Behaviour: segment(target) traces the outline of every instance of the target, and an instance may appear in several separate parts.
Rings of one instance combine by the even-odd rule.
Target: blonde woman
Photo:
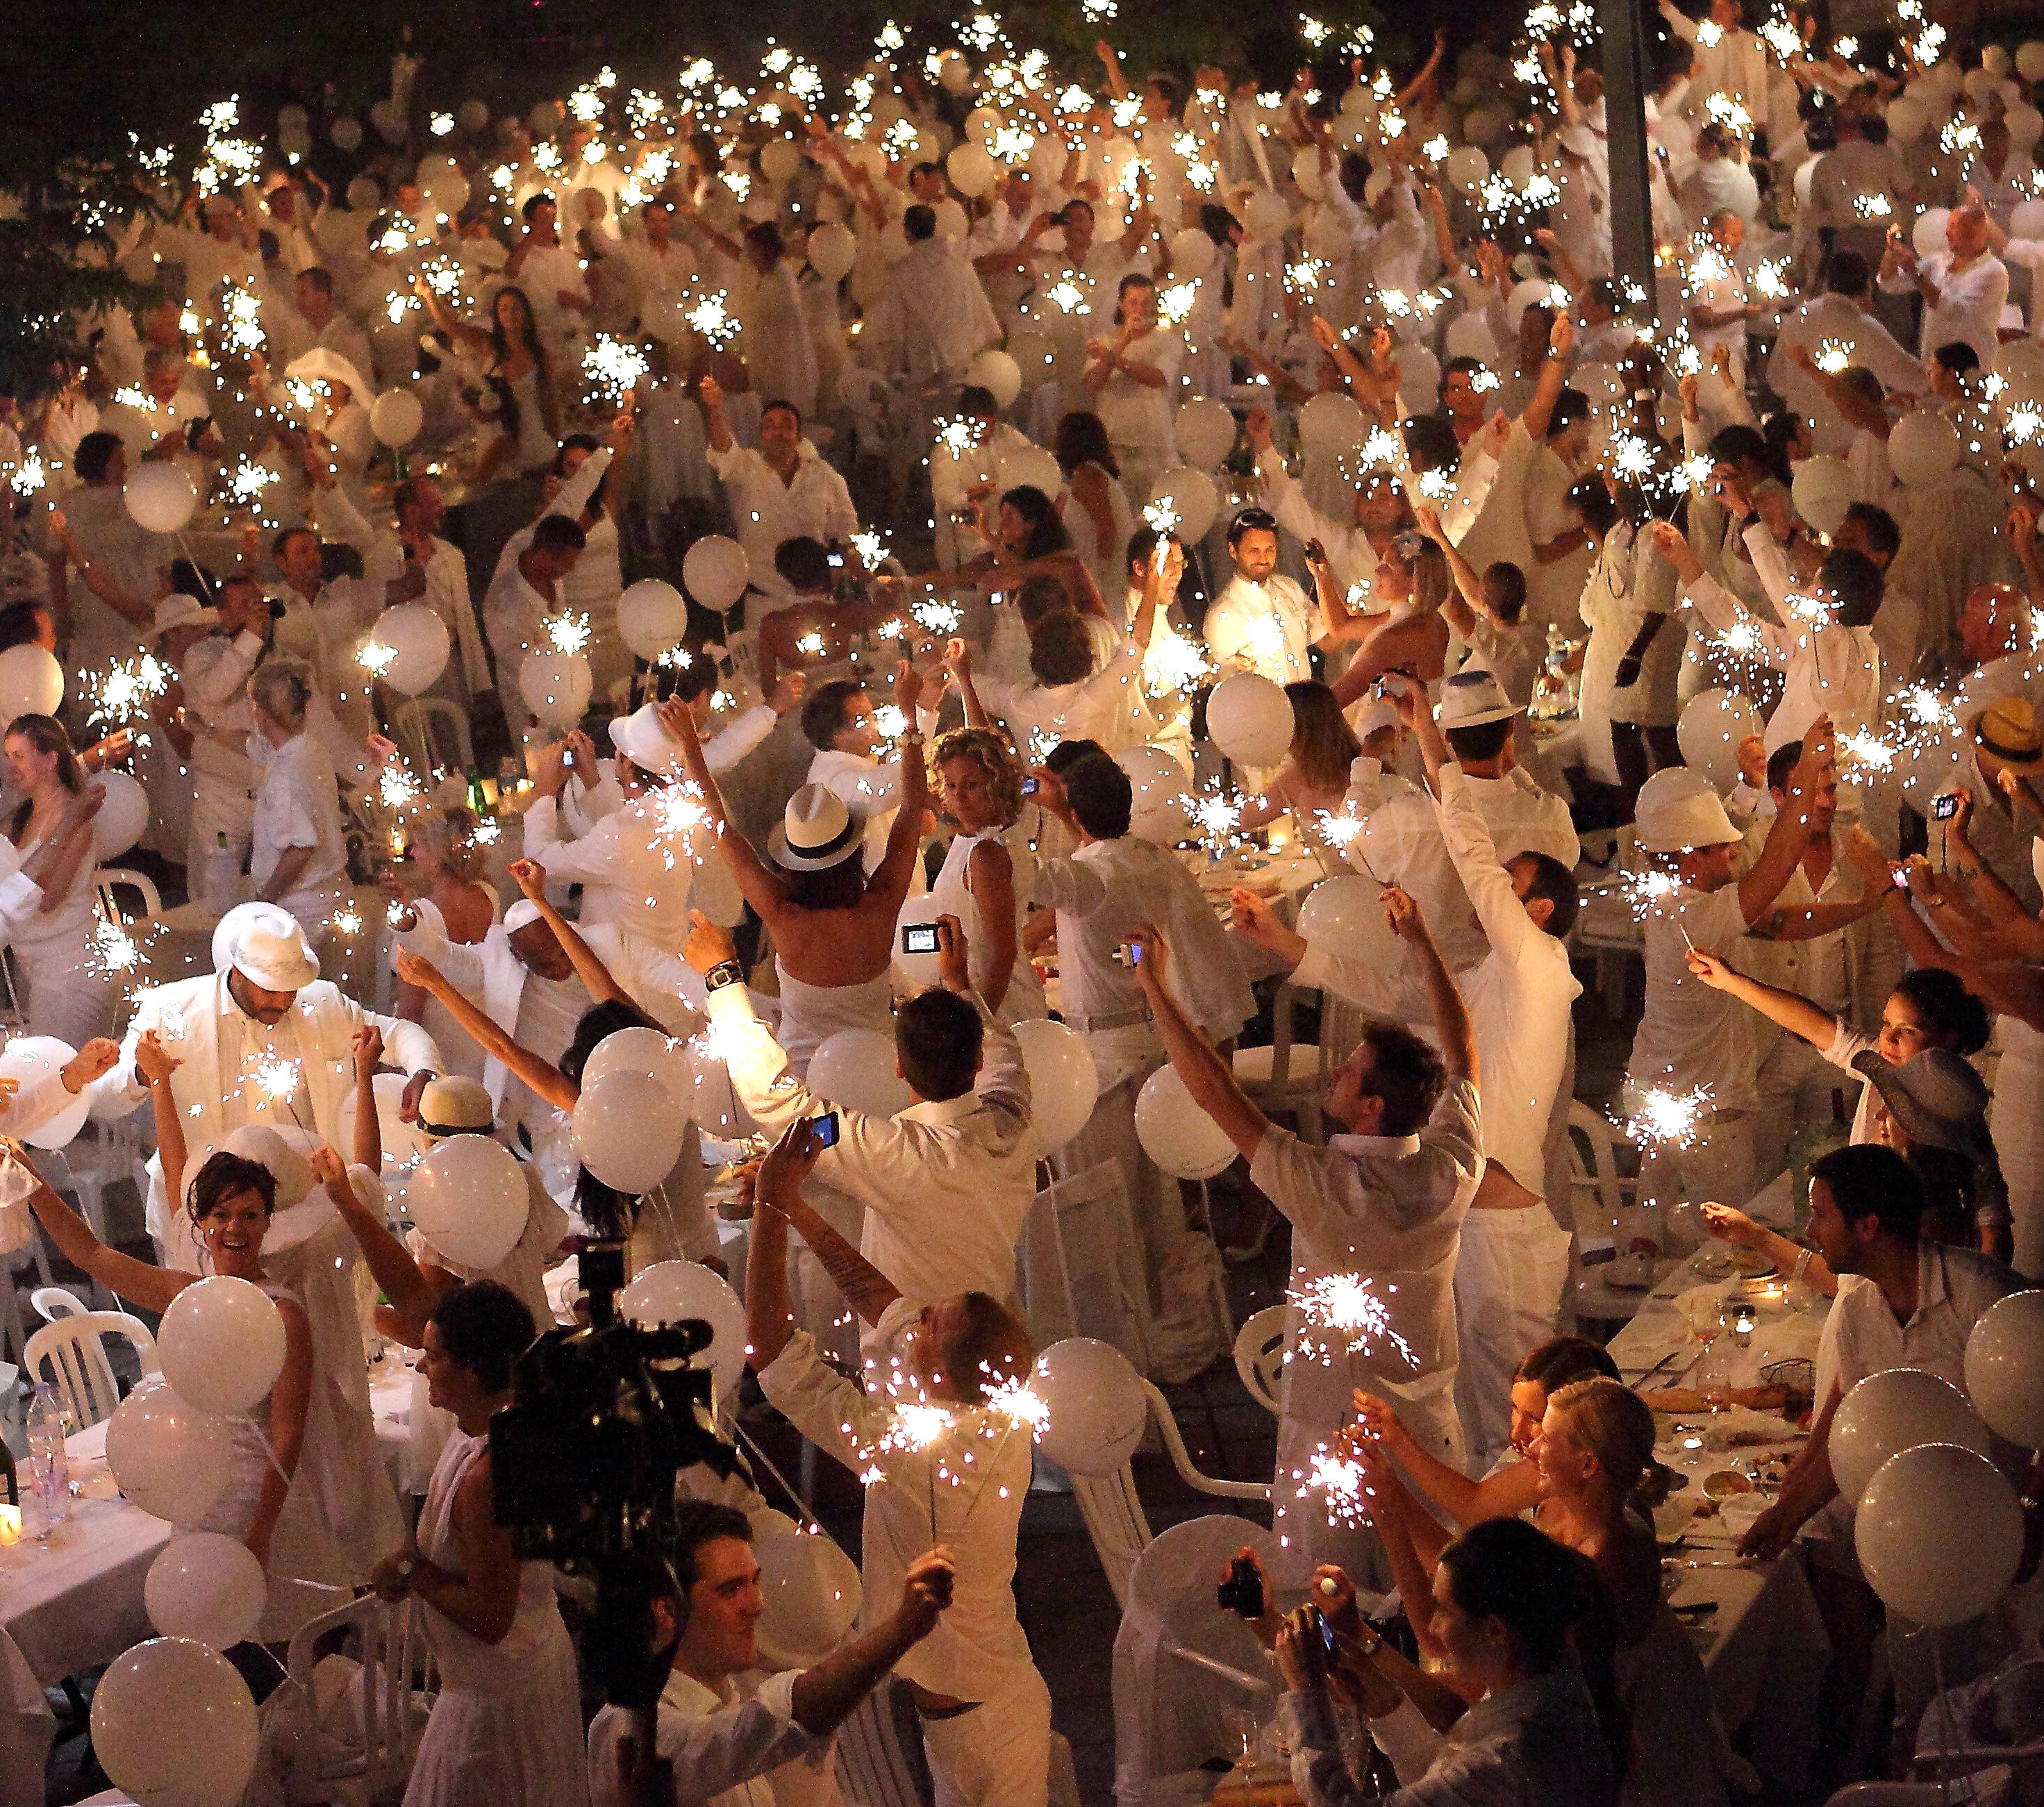
[[[404,883],[393,875],[384,882],[385,896],[394,904],[412,909],[422,927],[438,930],[448,942],[472,946],[483,941],[498,915],[498,897],[482,878],[487,865],[482,846],[476,839],[477,819],[466,805],[435,806],[412,820],[412,858],[425,894],[414,899]],[[421,1024],[450,1057],[449,1071],[480,1079],[484,1060],[481,1052],[423,988],[401,984],[395,1001],[395,1014]]]
[[[1034,883],[1035,862],[1026,839],[1010,834],[1024,809],[1022,766],[1005,738],[986,727],[967,727],[945,733],[937,742],[929,762],[940,811],[958,829],[927,899],[915,900],[915,919],[931,923],[944,915],[956,916],[966,929],[973,985],[989,1010],[1006,1023],[1048,1015],[1041,978],[1020,949],[1021,904]]]
[[[324,747],[305,731],[314,692],[310,668],[301,661],[275,658],[259,666],[248,682],[256,729],[248,745],[260,777],[252,816],[251,876],[258,900],[278,904],[297,919],[315,949],[328,937],[332,913],[347,895],[346,852],[340,824],[338,783],[332,759]]]

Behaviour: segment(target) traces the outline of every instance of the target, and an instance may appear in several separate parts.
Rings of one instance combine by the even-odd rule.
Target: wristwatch
[[[736,958],[722,961],[705,976],[705,990],[709,992],[715,992],[733,984],[742,983],[744,976],[743,966]]]
[[[417,1559],[408,1555],[399,1559],[394,1566],[394,1574],[398,1582],[408,1587],[417,1565]]]

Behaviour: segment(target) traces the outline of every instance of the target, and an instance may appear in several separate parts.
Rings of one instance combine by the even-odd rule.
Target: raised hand
[[[352,1040],[352,1053],[355,1071],[358,1080],[373,1076],[381,1062],[384,1048],[384,1039],[381,1029],[373,1022],[365,1022],[355,1030]]]

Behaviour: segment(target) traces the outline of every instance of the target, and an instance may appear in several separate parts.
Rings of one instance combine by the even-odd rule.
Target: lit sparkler
[[[1389,1287],[1385,1297],[1377,1294],[1374,1277],[1358,1274],[1324,1276],[1302,1288],[1287,1291],[1288,1299],[1299,1314],[1302,1328],[1297,1348],[1305,1359],[1331,1364],[1347,1355],[1374,1355],[1380,1345],[1388,1343],[1405,1362],[1417,1368],[1417,1358],[1408,1341],[1392,1328],[1388,1295],[1397,1288]],[[1309,1329],[1318,1333],[1318,1340],[1309,1339],[1304,1332]]]

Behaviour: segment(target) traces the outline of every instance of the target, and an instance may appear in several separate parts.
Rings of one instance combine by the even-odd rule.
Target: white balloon
[[[1389,927],[1382,900],[1382,886],[1375,880],[1360,875],[1341,875],[1320,882],[1308,896],[1298,916],[1297,932],[1309,942],[1380,969],[1400,965],[1404,958],[1404,945]]]
[[[1290,171],[1294,185],[1308,200],[1322,201],[1325,196],[1317,147],[1309,147],[1299,151],[1295,155]]]
[[[24,1036],[9,1039],[0,1050],[0,1077],[14,1080],[23,1094],[75,1059],[76,1049],[53,1037]],[[21,1136],[32,1146],[50,1150],[61,1149],[76,1137],[90,1111],[90,1095],[83,1092],[75,1095],[56,1115]]]
[[[1728,790],[1739,780],[1738,750],[1743,739],[1762,731],[1762,722],[1757,708],[1744,695],[1715,687],[1697,692],[1683,708],[1677,721],[1678,746],[1686,764],[1704,773],[1719,792]]]
[[[1980,1415],[1997,1434],[2025,1449],[2044,1449],[2044,1290],[2027,1290],[2002,1299],[1976,1322],[1965,1349],[1964,1372],[1967,1391]]]
[[[1961,1391],[1938,1375],[1914,1368],[1896,1368],[1868,1375],[1845,1395],[1832,1423],[1829,1447],[1832,1470],[1842,1498],[1856,1505],[1875,1474],[1889,1458],[1904,1450],[1931,1443],[1957,1444],[1987,1455],[1991,1447],[1988,1433]]]
[[[688,622],[687,600],[671,585],[659,578],[645,578],[632,584],[620,595],[617,606],[617,623],[620,639],[636,657],[651,662],[682,644],[686,637]]]
[[[813,229],[807,241],[806,253],[809,263],[824,280],[835,282],[850,273],[857,260],[858,241],[855,234],[840,223],[828,222]]]
[[[2019,46],[2014,56],[2015,67],[2024,80],[2034,82],[2044,79],[2044,42],[2029,40]]]
[[[966,120],[966,131],[971,140],[984,147],[989,145],[1005,123],[1003,115],[997,109],[989,106],[982,105],[974,109]]]
[[[584,1089],[614,1071],[632,1073],[653,1079],[674,1099],[675,1109],[686,1117],[691,1107],[694,1080],[685,1045],[652,1026],[632,1026],[615,1031],[597,1045],[585,1064],[581,1083]]]
[[[806,1080],[811,1091],[828,1103],[870,1116],[891,1118],[914,1103],[913,1093],[897,1072],[897,1053],[891,1038],[876,1030],[857,1028],[841,1030],[825,1039],[812,1055]]]
[[[937,73],[939,82],[948,92],[962,94],[970,88],[972,79],[971,69],[962,53],[954,50],[947,50],[940,56]]]
[[[63,700],[63,666],[57,663],[57,655],[27,641],[0,653],[0,723],[10,722],[17,716],[55,716]]]
[[[109,1466],[125,1497],[141,1510],[175,1524],[193,1524],[209,1514],[225,1488],[232,1463],[234,1431],[228,1418],[195,1408],[178,1395],[161,1373],[144,1376],[117,1408],[108,1425],[105,1447]]]
[[[373,103],[370,109],[371,124],[388,144],[398,144],[405,136],[405,121],[392,101],[386,98]]]
[[[667,1260],[657,1262],[641,1271],[618,1295],[618,1309],[624,1319],[644,1329],[695,1318],[708,1322],[713,1333],[710,1344],[691,1359],[694,1365],[712,1369],[719,1402],[735,1398],[747,1362],[745,1309],[728,1282],[709,1268],[690,1260]]]
[[[204,1644],[186,1638],[163,1637],[136,1644],[109,1666],[95,1690],[90,1718],[92,1750],[110,1780],[140,1807],[219,1807],[238,1800],[254,1771],[258,1751],[256,1710],[248,1685],[225,1657]]]
[[[415,1122],[404,1122],[401,1117],[403,1095],[409,1083],[407,1075],[381,1072],[374,1076],[372,1085],[378,1122],[385,1174],[390,1176],[394,1168],[406,1169],[403,1176],[408,1182],[410,1171],[430,1152],[435,1143]],[[355,1089],[351,1086],[341,1105],[336,1147],[347,1148],[353,1146],[357,1109]]]
[[[749,563],[743,548],[734,539],[723,535],[708,535],[697,539],[689,548],[684,558],[682,575],[686,592],[705,608],[720,612],[730,608],[744,593],[749,581]]]
[[[1888,104],[1885,114],[1891,140],[1898,144],[1913,142],[1929,129],[1934,117],[1932,107],[1926,101],[1907,93],[1895,97]]]
[[[428,603],[417,601],[399,604],[386,610],[375,622],[369,638],[397,654],[379,681],[405,696],[416,696],[431,687],[445,669],[451,648],[451,634],[444,620]]]
[[[1486,146],[1494,144],[1512,122],[1509,112],[1500,107],[1478,106],[1471,109],[1465,117],[1463,124],[1464,136],[1471,145]]]
[[[582,1088],[573,1111],[573,1140],[579,1161],[598,1181],[621,1192],[643,1195],[662,1183],[673,1169],[685,1142],[687,1115],[663,1082],[647,1074],[617,1069]]]
[[[1289,751],[1294,727],[1293,705],[1281,685],[1258,673],[1238,673],[1224,678],[1208,695],[1206,723],[1210,739],[1225,757],[1239,765],[1262,768],[1278,765]]]
[[[107,861],[133,847],[149,825],[149,793],[125,772],[105,771],[91,781],[107,795],[92,821],[92,846],[95,857]]]
[[[1888,460],[1896,478],[1907,487],[1919,487],[1934,482],[1951,471],[1960,460],[1961,447],[1956,428],[1942,416],[1922,410],[1906,415],[1892,429],[1888,440]]]
[[[1856,495],[1856,484],[1850,468],[1842,458],[1819,454],[1805,461],[1794,474],[1791,495],[1797,513],[1816,531],[1828,535],[1838,532]]]
[[[1150,501],[1166,505],[1177,521],[1174,535],[1188,546],[1202,539],[1212,526],[1219,506],[1219,491],[1212,478],[1202,470],[1183,466],[1162,472],[1153,485]]]
[[[1436,405],[1441,375],[1441,365],[1427,346],[1413,343],[1400,343],[1393,358],[1399,375],[1398,398],[1408,410],[1419,413],[1430,412]]]
[[[1036,1159],[1046,1159],[1081,1132],[1091,1117],[1097,1095],[1097,1070],[1093,1057],[1084,1038],[1064,1023],[1034,1019],[1017,1022],[1013,1031],[1021,1049],[1031,1087],[1030,1127]]]
[[[352,117],[344,115],[336,118],[330,129],[330,136],[333,144],[344,152],[352,152],[359,148],[363,136],[360,124]]]
[[[1111,1344],[1089,1337],[1071,1337],[1054,1344],[1037,1358],[1033,1389],[1047,1409],[1047,1421],[1038,1443],[1046,1457],[1073,1474],[1091,1477],[1111,1475],[1128,1460],[1141,1442],[1147,1423],[1148,1399],[1141,1379],[1127,1357]]]
[[[1197,1105],[1174,1068],[1166,1065],[1152,1073],[1139,1090],[1133,1113],[1139,1141],[1151,1161],[1166,1172],[1181,1180],[1198,1180],[1214,1177],[1232,1163],[1237,1151],[1228,1133]]]
[[[1444,337],[1444,348],[1449,358],[1470,357],[1486,363],[1494,362],[1499,355],[1497,346],[1481,315],[1470,313],[1458,315],[1448,324]]]
[[[1472,191],[1479,187],[1489,173],[1489,161],[1484,151],[1475,144],[1465,144],[1451,149],[1445,163],[1445,171],[1450,183],[1465,191]]]
[[[1235,417],[1226,402],[1213,397],[1198,397],[1185,403],[1178,411],[1174,431],[1177,446],[1186,465],[1201,472],[1211,473],[1233,450],[1238,432]]]
[[[1003,411],[1012,406],[1022,389],[1022,371],[1016,359],[1005,350],[989,347],[974,356],[966,370],[966,383],[986,389],[992,393],[997,407]]]
[[[759,1564],[763,1609],[755,1630],[762,1658],[776,1667],[795,1668],[814,1666],[839,1645],[856,1621],[863,1597],[859,1568],[827,1535],[802,1529],[781,1513],[767,1511],[754,1517],[753,1555]]]
[[[1020,487],[1034,487],[1054,501],[1064,488],[1063,474],[1055,457],[1048,451],[1033,446],[1004,455],[998,461],[996,472],[997,488],[1001,493]]]
[[[1325,391],[1312,397],[1301,408],[1297,423],[1301,446],[1308,452],[1331,457],[1350,451],[1361,444],[1367,434],[1367,424],[1358,403],[1348,394]]]
[[[759,163],[762,172],[769,181],[778,184],[785,183],[793,179],[801,168],[801,152],[794,143],[786,138],[775,138],[762,145],[759,152]]]
[[[1243,222],[1250,236],[1268,241],[1281,237],[1290,223],[1291,210],[1283,198],[1269,189],[1259,189],[1251,197],[1242,213]]]
[[[2011,212],[2010,230],[2011,236],[2044,237],[2044,198],[2022,201]],[[2036,340],[2027,337],[2003,346],[1995,359],[1996,367],[2000,369],[2003,356],[2023,347],[2037,348]]]
[[[1867,1486],[1855,1515],[1855,1548],[1868,1582],[1892,1610],[1924,1626],[1959,1625],[1989,1611],[2006,1592],[2022,1560],[2023,1516],[2013,1487],[1985,1456],[1958,1446],[1934,1443],[1902,1451],[1884,1464]]]
[[[1947,228],[1950,210],[1942,206],[1927,209],[1916,219],[1911,230],[1911,244],[1919,257],[1927,257],[1937,255],[1947,248]]]
[[[130,517],[147,531],[167,535],[176,534],[187,524],[198,506],[198,495],[190,480],[178,466],[167,461],[144,462],[128,478],[124,489],[124,502]]]
[[[1519,144],[1512,147],[1504,154],[1499,166],[1500,175],[1516,187],[1524,189],[1536,171],[1537,165],[1535,152],[1530,145]]]
[[[160,1319],[156,1343],[163,1377],[180,1397],[202,1411],[232,1414],[248,1411],[267,1396],[281,1371],[286,1356],[286,1330],[278,1305],[262,1288],[245,1279],[217,1275],[200,1279],[179,1291]]]
[[[456,119],[463,131],[473,136],[481,133],[489,124],[490,113],[487,104],[479,98],[473,98],[463,102],[456,110]]]
[[[998,179],[998,167],[984,146],[976,142],[961,143],[950,152],[945,163],[951,185],[962,194],[974,198],[985,194]]]
[[[1170,754],[1159,748],[1145,746],[1126,749],[1115,758],[1132,781],[1132,833],[1152,844],[1169,848],[1185,836],[1189,828],[1183,799],[1193,786],[1189,773]]]
[[[962,243],[970,233],[970,221],[961,204],[955,199],[947,197],[936,204],[933,210],[937,232],[940,238],[955,243]]]
[[[1212,240],[1203,228],[1190,225],[1174,233],[1170,242],[1171,269],[1175,277],[1181,279],[1198,278],[1213,269],[1219,254]]]
[[[394,449],[408,446],[417,439],[425,422],[423,407],[417,396],[407,389],[393,388],[377,397],[370,409],[370,423],[374,436],[384,446]]]
[[[2027,155],[2032,153],[2040,138],[2044,136],[2044,113],[2027,103],[2011,106],[2004,116],[2011,148],[2020,155]]]
[[[594,687],[593,673],[587,658],[582,654],[550,650],[529,653],[518,669],[520,694],[535,716],[547,726],[565,730],[578,724],[588,706]]]
[[[151,1564],[144,1583],[144,1603],[151,1623],[164,1636],[189,1639],[218,1651],[251,1639],[258,1628],[267,1599],[267,1584],[261,1563],[245,1544],[232,1537],[210,1532],[186,1532],[173,1537]]]
[[[449,1260],[478,1269],[493,1268],[506,1258],[524,1232],[532,1201],[528,1183],[514,1157],[490,1134],[471,1132],[439,1139],[410,1175],[406,1196],[407,1214],[424,1237]]]

